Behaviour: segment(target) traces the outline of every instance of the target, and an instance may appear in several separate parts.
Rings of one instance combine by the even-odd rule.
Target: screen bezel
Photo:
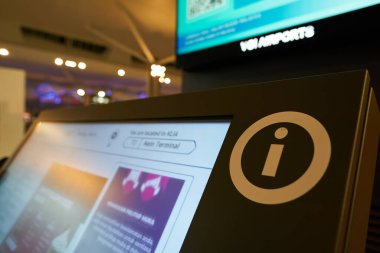
[[[4,163],[0,168],[0,180],[6,173],[7,170],[11,165],[15,158],[16,159],[18,154],[23,147],[28,141],[33,134],[37,127],[41,123],[53,123],[86,124],[136,124],[140,123],[144,124],[171,123],[204,123],[208,122],[212,123],[219,122],[231,122],[233,116],[229,115],[224,115],[208,117],[208,116],[201,117],[165,118],[159,118],[155,119],[149,118],[139,118],[129,119],[122,117],[119,119],[112,120],[102,119],[87,119],[82,121],[77,119],[57,119],[59,118],[50,119],[50,116],[45,117],[43,112],[43,115],[36,119],[30,126],[21,142],[16,149],[12,154]],[[60,109],[56,110],[52,110],[51,112],[60,111]],[[85,109],[85,108],[76,108],[75,110],[80,109],[78,110]],[[50,110],[45,113],[50,113]],[[63,109],[64,112],[67,109]],[[57,115],[55,116],[61,117]]]
[[[278,45],[257,50],[242,52],[240,48],[240,41],[249,39],[253,37],[248,37],[234,42],[228,43],[213,47],[184,54],[178,54],[178,47],[177,43],[178,33],[178,16],[176,20],[177,24],[176,35],[176,46],[177,66],[189,70],[201,68],[213,67],[219,65],[224,65],[235,64],[239,62],[255,61],[258,62],[264,59],[277,59],[282,57],[306,54],[326,50],[332,50],[340,48],[346,48],[350,50],[363,47],[371,47],[376,48],[379,42],[379,40],[373,31],[376,31],[376,25],[374,21],[380,12],[380,4],[376,4],[368,7],[316,21],[307,23],[304,23],[284,29],[278,30],[263,34],[254,37],[258,37],[299,27],[311,25],[315,27],[315,36],[311,38]]]
[[[7,172],[12,170],[12,163],[17,160],[18,155],[31,138],[33,138],[33,134],[37,131],[40,124],[49,123],[65,125],[65,124],[74,125],[88,124],[89,126],[99,124],[126,124],[124,125],[133,124],[179,124],[184,124],[188,123],[192,124],[203,123],[224,123],[231,124],[231,116],[219,115],[212,116],[178,117],[167,117],[149,118],[145,116],[129,118],[123,110],[118,110],[117,115],[110,120],[108,112],[99,114],[87,113],[93,109],[98,112],[105,106],[98,106],[94,105],[94,106],[71,109],[53,110],[54,111],[43,112],[39,118],[34,122],[28,131],[24,139],[15,152],[8,160],[5,166],[0,171],[0,180],[7,180],[6,178]],[[140,101],[127,101],[129,102],[117,103],[117,106],[121,108],[128,104],[133,104]],[[222,144],[227,136],[228,128],[227,127],[225,135],[221,141]],[[213,171],[213,167],[211,167],[209,176],[206,181],[206,185],[207,187],[207,182]],[[217,158],[219,153],[218,150],[215,156],[215,161]],[[76,113],[73,114],[69,112],[75,111]],[[194,216],[188,216],[192,219]],[[206,189],[202,188],[202,192]],[[195,208],[193,212],[197,212]],[[201,193],[200,198],[203,197]],[[107,110],[113,111],[108,108]],[[78,115],[82,115],[77,118]]]

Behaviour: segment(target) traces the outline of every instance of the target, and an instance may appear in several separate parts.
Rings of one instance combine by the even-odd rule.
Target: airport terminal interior
[[[380,124],[380,39],[377,35],[380,0],[140,0],[76,1],[50,0],[0,0],[0,253],[129,252],[133,253],[220,252],[334,252],[367,253],[380,252],[380,157],[379,146]]]

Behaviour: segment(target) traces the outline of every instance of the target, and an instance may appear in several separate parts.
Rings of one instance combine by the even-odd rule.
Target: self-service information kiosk
[[[3,169],[0,184],[0,252],[77,252],[131,252],[135,253],[174,252],[364,252],[380,128],[379,110],[366,71],[354,71],[202,92],[80,108],[43,112],[15,154]]]

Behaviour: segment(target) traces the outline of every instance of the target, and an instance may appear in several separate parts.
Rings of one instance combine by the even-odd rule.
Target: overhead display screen
[[[212,122],[140,123],[39,123],[8,168],[0,183],[0,252],[75,252],[179,252],[225,137],[230,123],[225,121]]]
[[[289,28],[299,26],[315,21],[346,13],[379,4],[380,0],[367,0],[363,1],[351,0],[178,0],[177,31],[177,54],[182,55],[222,45]],[[301,26],[301,30],[299,37],[312,37],[313,31],[303,31]]]

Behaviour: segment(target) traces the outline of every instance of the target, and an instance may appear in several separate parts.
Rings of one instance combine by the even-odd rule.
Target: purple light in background
[[[141,92],[139,93],[138,94],[138,98],[141,99],[147,98],[148,96],[146,92]]]
[[[109,89],[107,89],[106,92],[106,96],[109,97],[112,95],[112,91]]]
[[[57,104],[61,104],[62,100],[60,97],[56,97],[54,100],[54,103]]]
[[[48,93],[41,94],[39,97],[39,99],[40,103],[47,104],[59,104],[61,103],[61,99],[59,95],[54,92],[46,92]]]
[[[65,88],[60,88],[56,93],[61,96],[63,96],[67,94],[68,90]]]
[[[53,84],[47,83],[41,83],[36,86],[35,91],[36,96],[38,96],[39,100],[40,103],[45,104],[61,104],[62,102],[61,95],[65,95],[67,91],[65,88],[57,88],[52,85]]]
[[[40,85],[39,83],[35,89],[35,91],[36,95],[40,97],[42,95],[47,93],[54,92],[54,90],[53,86],[49,83],[40,83]]]
[[[94,93],[94,90],[92,89],[86,89],[86,92],[91,95],[95,94]]]

